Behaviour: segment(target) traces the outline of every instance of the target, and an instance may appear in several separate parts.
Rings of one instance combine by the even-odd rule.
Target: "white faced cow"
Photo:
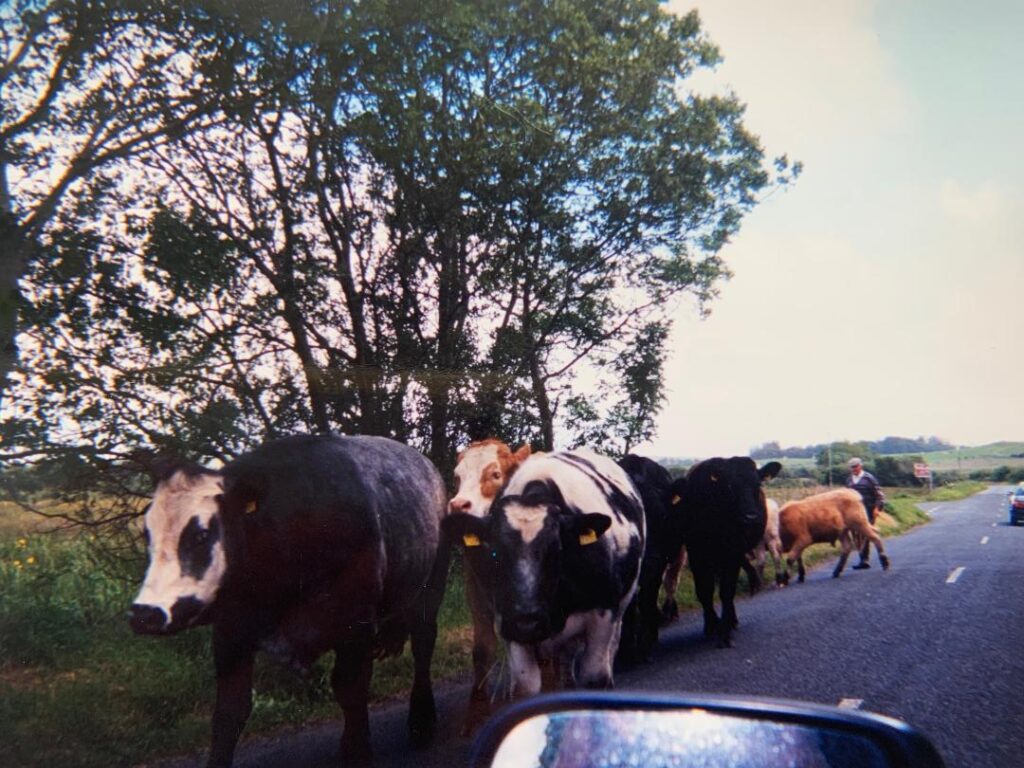
[[[410,635],[415,669],[408,722],[414,742],[423,743],[432,735],[435,715],[429,668],[436,635],[436,616],[447,572],[447,548],[439,548],[439,529],[446,499],[442,480],[428,460],[407,446],[380,437],[295,436],[270,442],[215,471],[184,465],[169,467],[160,477],[145,519],[150,565],[131,612],[130,626],[139,634],[163,635],[212,622],[217,688],[209,766],[230,766],[239,735],[252,708],[253,655],[258,648],[296,667],[306,667],[329,649],[337,652],[331,684],[346,719],[340,749],[344,759],[365,760],[371,755],[367,702],[373,657],[399,653]]]
[[[490,712],[490,697],[487,688],[488,678],[497,657],[497,640],[493,602],[494,562],[489,549],[481,546],[479,538],[457,539],[456,544],[465,546],[464,556],[466,592],[473,623],[473,642],[472,657],[474,676],[463,734],[468,736],[485,721]],[[493,501],[519,467],[532,453],[527,443],[514,452],[502,441],[493,438],[471,444],[458,454],[454,472],[458,490],[449,503],[450,512],[468,514],[478,518],[487,516]]]
[[[590,451],[578,450],[533,456],[523,463],[491,507],[489,520],[462,513],[450,514],[444,526],[458,535],[478,538],[496,561],[495,600],[501,634],[508,642],[514,696],[535,695],[541,688],[540,661],[555,658],[564,644],[580,641],[583,648],[578,679],[587,687],[612,687],[612,663],[620,638],[622,617],[636,590],[645,539],[643,504],[627,474],[614,462]]]

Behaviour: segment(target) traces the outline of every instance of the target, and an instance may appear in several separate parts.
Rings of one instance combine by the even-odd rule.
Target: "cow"
[[[747,559],[750,569],[745,568],[751,583],[751,593],[754,593],[754,579],[763,583],[765,565],[768,557],[771,556],[774,567],[776,586],[784,584],[781,556],[782,551],[779,530],[779,504],[773,499],[766,499],[766,525],[764,535],[751,551],[747,553]]]
[[[171,464],[158,474],[155,491],[144,518],[149,561],[143,584],[130,610],[130,627],[141,635],[169,635],[203,624],[211,624],[216,687],[209,766],[231,766],[235,747],[252,707],[253,660],[257,649],[294,667],[305,668],[330,649],[336,653],[331,683],[345,720],[340,749],[343,761],[366,761],[372,754],[367,703],[373,658],[399,653],[410,636],[415,669],[407,724],[415,747],[430,741],[436,718],[429,668],[437,633],[436,618],[448,569],[447,549],[438,546],[446,499],[443,481],[430,461],[411,448],[386,438],[297,435],[268,442],[215,471],[184,463]]]
[[[451,534],[481,541],[495,559],[494,597],[500,633],[507,642],[513,697],[531,696],[541,690],[541,662],[556,659],[566,646],[578,642],[582,648],[577,681],[586,687],[613,688],[612,662],[620,639],[622,617],[636,591],[645,540],[645,525],[642,502],[627,474],[614,461],[585,449],[532,455],[518,469],[492,506],[487,519],[463,513],[450,513],[444,524]]]
[[[473,624],[473,682],[462,735],[469,736],[481,725],[490,713],[490,699],[487,688],[489,675],[497,658],[497,640],[493,602],[494,562],[489,550],[480,546],[478,540],[470,538],[466,541],[459,539],[453,543],[465,546],[463,561],[466,592]],[[490,438],[471,444],[458,454],[454,471],[457,489],[449,504],[449,511],[484,518],[489,512],[492,502],[518,468],[532,453],[527,443],[514,452],[502,441]]]
[[[657,598],[667,569],[683,549],[683,534],[680,516],[671,504],[671,476],[665,468],[653,460],[633,454],[627,454],[617,463],[627,473],[637,490],[643,503],[646,525],[646,544],[641,568],[636,605],[628,611],[624,620],[622,637],[617,661],[628,664],[641,660],[648,660],[657,641],[661,618]]]
[[[731,632],[738,624],[734,601],[739,572],[746,560],[746,554],[765,535],[766,513],[762,482],[776,476],[782,468],[778,462],[770,462],[759,469],[750,457],[716,458],[700,461],[690,468],[684,477],[676,479],[671,486],[672,502],[681,507],[685,543],[696,592],[704,613],[704,633],[706,637],[717,637],[719,648],[732,646]],[[715,613],[714,596],[717,581],[722,617]]]
[[[784,584],[789,582],[789,568],[797,563],[799,583],[805,581],[805,570],[801,553],[813,543],[831,543],[840,542],[841,554],[832,574],[836,579],[842,573],[850,553],[855,547],[855,539],[862,537],[874,543],[884,570],[888,569],[891,563],[885,553],[881,538],[874,526],[869,523],[860,494],[852,489],[843,488],[814,495],[798,501],[787,502],[780,510],[779,517],[780,536],[784,559],[787,564],[783,577]]]

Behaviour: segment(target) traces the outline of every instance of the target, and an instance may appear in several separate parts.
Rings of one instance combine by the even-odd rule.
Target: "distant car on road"
[[[1024,482],[1008,493],[1008,521],[1010,525],[1016,525],[1020,520],[1024,519]]]

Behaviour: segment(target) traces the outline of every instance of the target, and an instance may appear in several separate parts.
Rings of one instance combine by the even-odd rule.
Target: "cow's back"
[[[237,459],[223,469],[227,480],[225,506],[243,510],[244,534],[233,537],[235,552],[229,552],[229,562],[245,562],[244,578],[273,582],[270,592],[286,593],[299,587],[308,592],[344,569],[359,567],[372,576],[384,610],[404,598],[409,586],[426,582],[437,549],[439,521],[444,509],[444,483],[430,462],[412,448],[384,438],[325,435],[302,435],[272,441]]]

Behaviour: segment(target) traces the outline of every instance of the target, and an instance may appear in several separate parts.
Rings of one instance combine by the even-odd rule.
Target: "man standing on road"
[[[851,458],[848,463],[851,473],[846,482],[846,486],[858,492],[861,496],[870,524],[874,524],[876,510],[881,508],[886,498],[876,478],[864,469],[860,458]],[[853,569],[863,569],[870,568],[870,541],[865,540],[860,552],[860,561]]]

